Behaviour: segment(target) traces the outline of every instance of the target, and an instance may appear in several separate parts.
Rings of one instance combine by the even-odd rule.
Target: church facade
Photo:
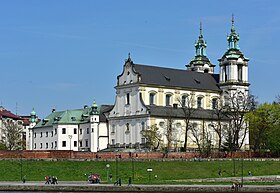
[[[143,65],[134,63],[129,55],[124,65],[122,73],[117,77],[116,96],[114,107],[107,115],[109,126],[109,142],[110,146],[119,148],[122,147],[141,148],[146,144],[147,139],[143,134],[146,130],[154,126],[159,128],[159,133],[162,138],[161,142],[163,146],[169,145],[169,147],[183,147],[184,142],[186,148],[196,148],[206,143],[217,149],[220,144],[219,139],[219,134],[215,129],[214,125],[220,124],[220,128],[226,129],[231,126],[231,121],[229,117],[223,117],[221,120],[214,112],[221,106],[232,105],[232,100],[229,98],[237,93],[242,94],[238,97],[247,97],[249,93],[248,70],[248,60],[240,50],[239,45],[239,36],[236,32],[233,17],[232,22],[231,33],[227,36],[228,48],[219,61],[219,74],[214,74],[214,69],[215,65],[211,63],[206,54],[206,43],[204,40],[201,25],[199,38],[195,45],[196,53],[194,57],[184,70]],[[249,144],[249,135],[247,131],[240,131],[242,143],[242,148],[248,148]]]

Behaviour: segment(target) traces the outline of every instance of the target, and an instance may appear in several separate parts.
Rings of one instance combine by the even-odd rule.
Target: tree
[[[183,147],[186,151],[187,147],[188,137],[188,132],[191,128],[191,125],[190,120],[194,113],[195,113],[196,109],[194,108],[195,100],[194,95],[192,94],[190,95],[185,95],[181,98],[177,98],[177,100],[180,105],[184,115],[185,129],[185,136],[184,145]]]
[[[167,140],[167,152],[169,152],[171,148],[172,142],[174,142],[176,140],[175,131],[176,130],[174,126],[174,121],[175,121],[172,117],[170,112],[166,112],[167,116],[167,118],[165,120],[165,129],[164,134]]]
[[[280,151],[280,140],[279,142],[280,134],[280,103],[272,102],[274,103],[268,104],[270,103],[265,103],[261,105],[256,109],[254,111],[247,114],[247,118],[249,122],[250,134],[250,143],[252,144],[254,151],[262,152],[262,150],[270,150],[272,154],[278,155],[279,157]]]
[[[146,138],[148,147],[153,150],[156,151],[159,147],[162,140],[162,136],[159,131],[159,129],[156,124],[149,127],[145,130],[141,131],[141,134]]]
[[[243,145],[245,139],[248,133],[248,124],[245,117],[245,114],[251,111],[256,108],[256,100],[254,96],[245,92],[239,91],[235,91],[237,92],[229,92],[231,93],[226,92],[225,101],[225,116],[230,120],[228,130],[226,133],[229,136],[225,136],[226,140],[231,140],[225,142],[224,145],[225,148],[230,148],[225,146],[225,144],[231,145],[230,149],[231,151],[240,149]]]
[[[268,140],[267,135],[270,128],[271,120],[270,114],[272,109],[271,110],[271,105],[267,103],[263,103],[265,104],[260,105],[257,109],[246,114],[246,119],[248,120],[249,124],[250,143],[253,148],[254,151],[261,151],[261,149],[266,149],[268,144],[267,145]]]
[[[1,142],[0,142],[2,147],[7,150],[14,150],[21,149],[23,141],[22,140],[22,133],[23,129],[22,122],[18,120],[6,119],[4,121],[3,119],[2,137]]]
[[[205,126],[204,122],[203,120],[202,127],[203,128],[199,128],[197,123],[191,123],[190,132],[191,130],[192,138],[193,142],[197,145],[198,151],[201,153],[206,153],[207,157],[211,151],[212,147],[212,143],[213,137],[211,134],[210,128],[206,127]]]
[[[212,118],[211,125],[216,134],[217,134],[218,138],[218,149],[221,150],[222,142],[223,137],[225,133],[224,128],[225,128],[223,122],[226,121],[224,120],[229,121],[225,119],[225,109],[223,103],[223,101],[219,98],[217,101],[215,106],[212,111]]]

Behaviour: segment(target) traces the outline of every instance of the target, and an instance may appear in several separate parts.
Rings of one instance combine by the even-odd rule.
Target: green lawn
[[[240,160],[214,161],[164,161],[143,161],[145,162],[136,161],[118,160],[118,176],[122,178],[123,183],[127,183],[129,176],[133,177],[133,164],[134,166],[134,183],[142,183],[140,184],[152,183],[156,184],[161,183],[179,183],[172,181],[175,180],[205,178],[219,178],[218,172],[220,167],[222,172],[222,177],[230,177],[234,176],[234,164],[235,166],[235,176],[242,176],[242,163]],[[0,181],[16,181],[20,180],[22,168],[22,176],[26,175],[27,181],[43,181],[45,175],[54,175],[58,177],[58,180],[67,181],[86,181],[87,179],[85,174],[89,174],[90,172],[99,173],[104,184],[107,179],[107,170],[106,165],[110,164],[109,173],[113,173],[113,181],[115,180],[116,174],[116,161],[107,162],[103,161],[38,161],[22,160],[22,165],[20,160],[0,160]],[[247,176],[248,171],[250,170],[254,176],[267,175],[280,175],[280,162],[274,161],[244,161],[243,164],[244,172],[244,176]],[[147,168],[151,168],[154,170],[151,173],[147,173]],[[156,174],[158,178],[154,178]]]

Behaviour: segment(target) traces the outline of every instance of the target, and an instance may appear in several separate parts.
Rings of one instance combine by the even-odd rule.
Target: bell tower
[[[228,49],[227,50],[219,61],[220,70],[219,85],[221,89],[222,90],[228,92],[232,91],[242,92],[247,95],[248,93],[249,85],[250,85],[248,81],[248,63],[249,59],[245,57],[243,53],[240,51],[239,42],[239,34],[237,34],[235,29],[234,22],[234,16],[232,16],[232,22],[231,31],[230,35],[227,36],[228,45]]]
[[[195,46],[196,52],[195,56],[190,63],[186,65],[187,69],[191,71],[201,72],[206,73],[214,73],[214,69],[215,65],[211,64],[211,63],[206,54],[206,49],[207,45],[205,40],[204,42],[202,31],[202,23],[200,23],[200,33],[199,38],[197,42],[195,42]]]
[[[94,99],[94,101],[91,107],[90,116],[90,124],[91,128],[90,137],[90,148],[91,152],[97,152],[99,148],[98,138],[99,136],[99,113],[98,106]]]

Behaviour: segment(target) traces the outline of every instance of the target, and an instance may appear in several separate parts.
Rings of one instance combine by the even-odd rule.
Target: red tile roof
[[[4,108],[0,106],[0,118],[3,118],[1,117],[5,118],[18,119],[22,119],[20,117],[12,113]]]

